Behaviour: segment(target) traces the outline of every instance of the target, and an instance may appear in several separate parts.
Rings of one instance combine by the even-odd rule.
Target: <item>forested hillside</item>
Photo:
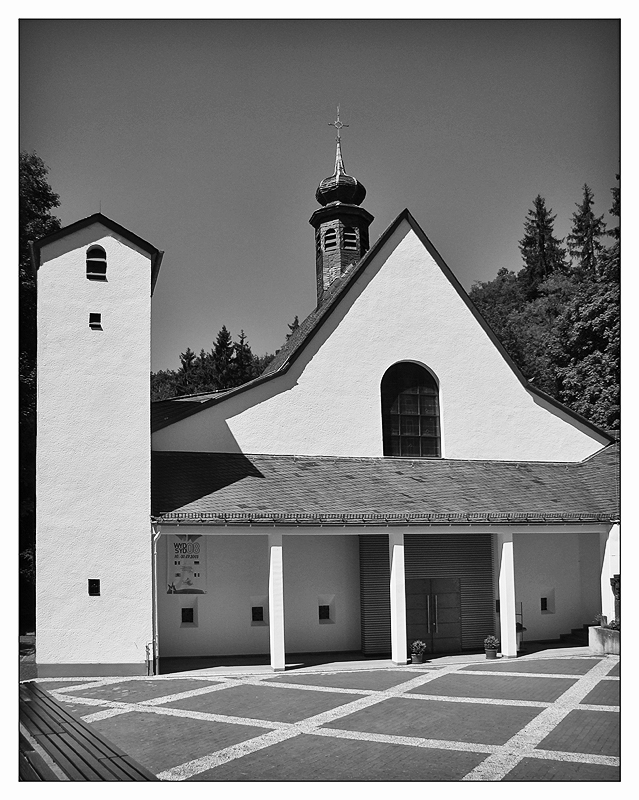
[[[541,196],[537,196],[524,222],[524,235],[519,244],[524,266],[517,272],[502,269],[492,281],[475,283],[470,292],[470,297],[529,381],[604,429],[613,430],[620,427],[620,230],[618,221],[620,213],[620,192],[618,186],[613,188],[610,212],[616,223],[608,231],[601,215],[595,215],[593,192],[584,184],[582,198],[572,216],[571,231],[564,242],[554,236],[554,217]]]

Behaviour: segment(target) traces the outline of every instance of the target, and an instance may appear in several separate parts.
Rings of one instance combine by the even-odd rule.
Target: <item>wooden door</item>
[[[459,578],[406,579],[406,599],[407,643],[410,651],[410,644],[419,638],[427,644],[429,654],[461,652],[461,598]]]

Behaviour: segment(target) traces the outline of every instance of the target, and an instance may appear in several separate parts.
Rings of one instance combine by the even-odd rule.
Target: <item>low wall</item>
[[[589,648],[591,652],[596,655],[610,654],[615,655],[620,655],[620,631],[606,628],[599,626],[591,626],[589,629]]]

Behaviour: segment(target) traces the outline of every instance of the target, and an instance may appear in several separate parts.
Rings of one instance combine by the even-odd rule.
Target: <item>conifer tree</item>
[[[519,275],[527,289],[528,296],[532,298],[537,296],[538,286],[554,272],[563,272],[566,268],[566,252],[561,246],[563,240],[557,239],[554,234],[554,221],[557,217],[552,215],[552,210],[546,208],[545,200],[538,194],[534,201],[533,208],[529,210],[524,225],[524,238],[518,243],[525,265]]]
[[[182,395],[195,393],[194,376],[196,365],[196,357],[194,352],[188,346],[186,351],[180,354],[180,367],[177,372],[177,379],[176,390],[178,395]]]
[[[223,325],[217,336],[212,355],[216,378],[219,388],[222,389],[228,388],[234,385],[234,371],[233,367],[234,347],[232,341],[231,335],[225,325]]]
[[[234,344],[235,358],[235,379],[237,385],[241,385],[256,377],[255,368],[255,360],[246,336],[243,330],[241,330],[239,340]]]
[[[594,196],[588,185],[584,183],[582,203],[577,203],[577,211],[572,214],[572,229],[567,241],[569,252],[577,268],[583,273],[592,275],[597,273],[599,258],[604,248],[600,240],[605,233],[606,227],[602,216],[596,217],[593,211]]]

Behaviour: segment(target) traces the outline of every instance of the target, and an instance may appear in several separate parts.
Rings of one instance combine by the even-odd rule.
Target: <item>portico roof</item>
[[[243,525],[346,525],[350,526],[391,525],[481,524],[612,522],[619,517],[618,444],[607,446],[584,462],[521,462],[394,458],[358,458],[281,455],[250,455],[234,453],[152,452],[152,513],[155,520],[170,524]]]

